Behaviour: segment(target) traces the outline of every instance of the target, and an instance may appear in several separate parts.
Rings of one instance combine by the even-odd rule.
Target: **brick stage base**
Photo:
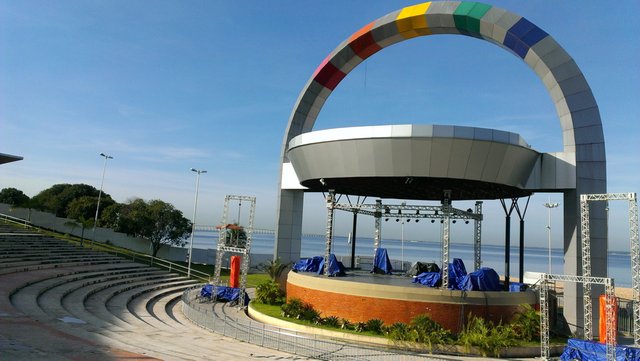
[[[397,322],[409,323],[414,316],[425,314],[444,327],[456,333],[461,331],[470,313],[495,322],[508,322],[524,303],[537,308],[537,297],[532,291],[514,292],[459,291],[427,287],[411,283],[411,278],[402,276],[382,275],[363,273],[351,273],[345,277],[335,277],[329,278],[311,273],[298,273],[291,271],[287,277],[287,300],[296,298],[310,304],[321,313],[321,317],[336,316],[354,322],[365,322],[371,319],[381,319],[387,325]]]

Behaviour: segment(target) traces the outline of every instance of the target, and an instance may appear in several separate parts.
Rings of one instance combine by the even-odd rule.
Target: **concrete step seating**
[[[192,286],[194,284],[181,285],[152,290],[146,293],[145,297],[139,297],[143,295],[136,295],[128,302],[127,306],[130,312],[140,319],[152,325],[157,328],[165,328],[169,329],[183,326],[167,313],[167,304],[172,301],[181,299],[181,294],[184,289]]]
[[[126,259],[88,249],[49,237],[37,235],[33,232],[0,225],[0,284],[6,301],[0,300],[0,313],[33,319],[44,327],[85,340],[98,340],[107,347],[136,352],[146,356],[172,360],[221,359],[254,359],[289,356],[283,353],[235,341],[205,330],[189,321],[182,313],[181,297],[184,290],[196,286],[196,281],[152,267],[132,262]],[[0,338],[4,337],[7,327],[0,327]],[[219,304],[219,312],[225,312]]]

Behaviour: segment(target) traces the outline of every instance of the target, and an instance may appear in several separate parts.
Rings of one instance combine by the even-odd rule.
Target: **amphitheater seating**
[[[0,223],[0,338],[3,359],[36,359],[65,357],[72,350],[74,359],[206,359],[214,354],[220,359],[251,359],[290,356],[283,353],[238,342],[207,331],[190,322],[181,312],[183,291],[192,288],[196,291],[197,282],[163,270],[133,262],[127,259],[89,249],[24,228]],[[231,312],[223,309],[224,305],[203,305],[202,307],[219,308],[213,312]]]

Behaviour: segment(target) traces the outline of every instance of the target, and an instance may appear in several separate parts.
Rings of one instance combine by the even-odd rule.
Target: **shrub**
[[[363,322],[359,322],[354,325],[354,330],[357,332],[362,332],[366,330],[367,330],[366,325],[367,324]]]
[[[283,316],[285,317],[294,318],[298,318],[299,315],[301,315],[304,305],[304,303],[299,299],[295,298],[290,300],[286,303],[281,306]]]
[[[419,315],[411,320],[410,326],[415,336],[415,341],[428,345],[429,350],[433,350],[433,344],[446,344],[450,343],[452,336],[450,331],[445,329],[439,324],[433,320],[427,315]]]
[[[366,322],[366,327],[365,325],[366,330],[372,332],[376,334],[382,334],[383,332],[383,321],[379,319],[371,319]]]
[[[517,345],[516,335],[511,325],[504,325],[501,323],[495,325],[490,321],[486,321],[482,318],[469,314],[469,320],[463,331],[458,336],[458,342],[466,348],[467,352],[473,346],[477,347],[481,352],[483,356],[491,355],[499,358],[499,353],[502,348]]]
[[[415,341],[415,336],[408,325],[401,322],[397,322],[389,326],[387,331],[389,338],[395,341]]]
[[[315,322],[319,320],[320,316],[319,312],[314,309],[310,304],[305,303],[298,299],[292,299],[286,303],[281,306],[283,316],[286,317],[309,321],[310,322]]]
[[[354,326],[348,319],[344,319],[344,318],[340,320],[340,328],[343,329],[347,329],[349,330],[354,328]]]
[[[518,338],[524,341],[533,341],[540,338],[540,317],[539,312],[535,311],[529,304],[522,304],[522,311],[517,313],[511,322],[512,327]]]
[[[271,305],[276,305],[285,303],[285,293],[281,290],[276,282],[272,281],[266,281],[258,285],[256,289],[256,301],[260,303]]]
[[[316,310],[310,305],[305,303],[305,307],[303,309],[302,314],[297,318],[300,319],[305,320],[313,323],[320,319],[320,313]]]
[[[325,326],[337,328],[340,327],[340,320],[338,317],[334,316],[328,316],[330,317],[323,318],[321,322]]]

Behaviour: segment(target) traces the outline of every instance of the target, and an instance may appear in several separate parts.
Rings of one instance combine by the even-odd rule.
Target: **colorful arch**
[[[284,173],[291,169],[287,154],[289,142],[295,136],[312,131],[315,122],[326,100],[346,75],[367,58],[390,45],[420,36],[439,34],[459,34],[489,41],[512,53],[525,62],[542,81],[554,103],[562,130],[563,152],[542,155],[537,171],[545,181],[532,191],[554,191],[564,193],[564,230],[565,274],[581,275],[581,246],[577,236],[580,232],[578,212],[580,194],[595,193],[606,193],[606,160],[603,130],[598,107],[587,81],[571,56],[546,32],[525,18],[500,8],[477,2],[444,1],[421,3],[392,12],[364,26],[340,44],[324,59],[304,86],[291,113],[282,146],[281,157],[282,164],[277,226],[275,256],[286,262],[299,259],[302,226],[303,190],[283,186]],[[591,228],[599,230],[598,240],[591,243],[591,253],[599,258],[592,275],[606,276],[607,223],[604,207],[591,209]],[[570,285],[565,291],[565,298],[575,301],[575,309],[565,309],[565,316],[570,323],[581,324],[581,300],[575,287]],[[555,164],[562,163],[564,167],[560,172]]]

